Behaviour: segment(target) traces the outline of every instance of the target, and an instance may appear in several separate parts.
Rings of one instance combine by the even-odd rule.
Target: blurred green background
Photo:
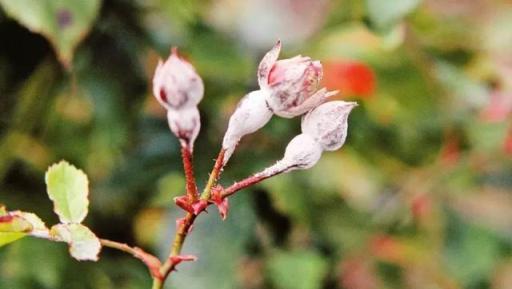
[[[44,173],[49,165],[65,158],[88,173],[91,184],[91,211],[86,223],[101,237],[137,245],[165,257],[179,211],[171,200],[185,190],[178,144],[168,129],[164,112],[151,95],[151,78],[159,56],[166,59],[170,46],[178,46],[204,79],[206,94],[200,105],[202,126],[195,153],[196,174],[202,186],[217,154],[228,119],[238,100],[248,91],[256,89],[256,68],[259,60],[278,38],[284,41],[283,58],[301,53],[323,61],[326,87],[341,90],[340,99],[356,99],[361,105],[350,115],[348,143],[339,151],[325,153],[319,164],[311,170],[280,176],[233,196],[229,218],[222,223],[214,210],[199,219],[183,253],[199,255],[198,262],[180,265],[180,272],[172,276],[167,288],[314,289],[376,289],[380,288],[449,289],[511,289],[512,285],[512,8],[511,1],[473,0],[331,0],[0,0],[0,201],[9,208],[35,212],[51,225],[58,221],[45,194]],[[126,255],[105,248],[98,263],[78,262],[68,256],[66,245],[27,238],[0,249],[0,289],[150,288],[150,279],[142,263]],[[220,181],[225,186],[265,167],[281,157],[287,142],[300,131],[300,120],[274,118],[264,129],[244,139]]]

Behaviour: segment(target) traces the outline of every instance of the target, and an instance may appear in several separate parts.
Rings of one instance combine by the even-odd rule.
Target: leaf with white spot
[[[85,260],[97,261],[101,249],[101,245],[100,241],[94,233],[90,229],[83,225],[79,224],[59,224],[51,227],[51,235],[55,240],[68,243],[69,247],[69,251],[72,257],[80,261]]]

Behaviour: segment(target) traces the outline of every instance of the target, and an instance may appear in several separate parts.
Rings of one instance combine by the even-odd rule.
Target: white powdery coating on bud
[[[196,106],[202,99],[204,91],[204,86],[202,80],[197,73],[192,65],[178,56],[177,49],[173,48],[170,56],[165,62],[159,61],[153,80],[153,93],[157,100],[167,109],[173,109],[190,108]]]
[[[301,125],[302,132],[309,135],[322,146],[324,150],[333,151],[342,147],[346,139],[348,124],[348,117],[353,108],[357,106],[356,102],[335,101],[331,101],[322,104],[309,112],[303,117]]]
[[[281,48],[281,41],[277,41],[277,42],[271,50],[267,52],[260,62],[257,73],[258,77],[258,81],[260,88],[264,89],[268,87],[268,78],[271,71],[279,56]]]
[[[287,172],[299,169],[308,169],[314,166],[319,160],[322,154],[323,150],[320,144],[319,144],[310,136],[306,134],[300,134],[293,138],[288,144],[283,158],[272,166],[265,169],[265,170],[258,174],[260,176],[269,177],[283,172]]]
[[[192,151],[193,145],[199,133],[200,129],[200,117],[198,108],[194,106],[195,107],[177,110],[169,109],[167,115],[169,126],[171,130],[180,140],[184,142],[189,146]]]
[[[287,118],[291,118],[305,113],[322,103],[329,97],[338,92],[329,92],[320,85],[323,74],[323,69],[321,63],[310,58],[299,55],[292,58],[277,61],[281,46],[279,41],[263,58],[259,65],[258,74],[258,82],[262,90],[268,91],[267,100],[267,104],[274,114]]]
[[[249,93],[240,101],[236,109],[230,118],[228,128],[224,136],[222,148],[225,150],[224,159],[224,163],[225,165],[233,153],[238,143],[243,136],[254,132],[260,129],[269,121],[272,116],[272,113],[267,106],[265,99],[265,91],[258,90]]]

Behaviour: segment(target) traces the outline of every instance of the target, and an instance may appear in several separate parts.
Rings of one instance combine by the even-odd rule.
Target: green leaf
[[[58,0],[0,0],[0,4],[8,15],[13,18],[32,31],[44,35],[52,44],[57,53],[59,60],[66,66],[70,65],[75,48],[84,37],[90,29],[98,13],[101,2],[100,0],[90,0],[86,1],[78,0],[68,0],[64,1]]]
[[[14,214],[8,213],[2,205],[0,208],[0,247],[4,245],[8,244],[22,238],[27,235],[27,232],[31,231],[33,227],[30,222],[29,222],[22,217]]]
[[[319,289],[323,287],[322,282],[328,271],[328,266],[326,262],[322,257],[315,253],[310,251],[296,251],[292,252],[280,252],[270,258],[267,264],[267,274],[274,287],[278,289]]]
[[[0,247],[7,244],[11,243],[22,238],[26,235],[26,231],[32,228],[31,224],[27,221],[20,217],[8,214],[3,205],[0,209]]]
[[[52,165],[48,170],[45,177],[49,197],[54,203],[54,210],[58,215],[61,223],[81,223],[87,215],[89,202],[88,197],[88,179],[84,172],[64,161],[62,161],[57,164]]]
[[[0,247],[18,240],[26,236],[26,233],[14,232],[0,232]]]
[[[21,216],[10,214],[5,214],[7,215],[0,216],[0,232],[30,232],[33,228],[32,224]]]
[[[366,0],[367,7],[369,16],[372,22],[379,28],[389,28],[404,17],[418,6],[421,2],[421,0],[396,0],[392,1],[384,0]]]
[[[56,240],[68,243],[71,256],[78,260],[87,260],[98,261],[98,255],[101,249],[101,245],[99,240],[93,232],[85,226],[80,224],[59,224],[51,227],[51,234]]]
[[[48,230],[45,225],[39,217],[32,213],[28,213],[19,211],[7,212],[4,206],[0,206],[0,247],[22,238],[27,235],[32,235],[42,237],[48,237]]]

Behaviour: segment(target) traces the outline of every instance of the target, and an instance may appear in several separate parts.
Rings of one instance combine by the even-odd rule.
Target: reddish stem
[[[146,252],[140,248],[136,247],[132,247],[127,244],[105,239],[100,239],[100,243],[105,247],[109,247],[115,249],[128,253],[132,255],[136,258],[142,261],[148,268],[153,278],[156,278],[162,280],[162,276],[160,274],[159,270],[161,263],[158,258],[151,254]]]
[[[280,170],[274,171],[271,173],[266,174],[265,171],[256,174],[246,178],[238,182],[236,182],[232,185],[224,190],[221,197],[225,198],[230,196],[238,191],[246,188],[256,184],[264,180],[284,172],[288,170],[291,167],[287,167]]]
[[[201,195],[201,200],[206,200],[206,201],[210,200],[211,194],[211,192],[213,188],[216,184],[218,179],[219,178],[223,168],[224,162],[224,158],[225,150],[221,149],[219,153],[207,183]]]
[[[222,197],[225,198],[237,192],[238,191],[251,186],[260,182],[270,177],[270,176],[257,175],[253,175],[253,176],[248,177],[242,181],[236,182],[232,185],[230,187],[226,188],[222,194]]]
[[[198,215],[188,212],[177,229],[170,253],[166,261],[162,265],[159,272],[162,277],[161,279],[155,278],[153,280],[153,289],[161,289],[165,281],[169,275],[176,267],[179,263],[177,258],[172,258],[179,256],[186,238],[195,220]],[[205,188],[201,195],[201,199],[206,200],[210,199],[212,189],[216,183],[223,167],[223,160],[225,151],[221,150],[217,158]],[[184,166],[186,171],[186,161],[184,156]],[[210,205],[208,202],[206,206]],[[183,146],[182,148],[182,154],[183,152]]]
[[[181,151],[186,181],[186,191],[190,201],[194,202],[198,199],[198,195],[195,177],[194,176],[194,172],[192,158],[192,153],[190,147],[182,142],[181,147]]]

